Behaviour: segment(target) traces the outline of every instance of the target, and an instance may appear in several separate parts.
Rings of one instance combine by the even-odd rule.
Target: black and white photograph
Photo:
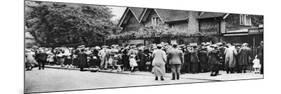
[[[24,80],[24,93],[41,93],[70,91],[107,89],[140,87],[153,86],[160,86],[182,84],[211,84],[214,82],[219,82],[243,80],[264,80],[264,15],[226,12],[218,12],[199,10],[182,10],[158,8],[127,6],[107,5],[46,1],[24,0],[24,49]]]

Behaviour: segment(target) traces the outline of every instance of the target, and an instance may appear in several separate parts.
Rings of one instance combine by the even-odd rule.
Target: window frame
[[[158,17],[151,17],[151,24],[154,25],[159,25],[160,23],[160,18]]]
[[[240,25],[251,26],[252,25],[251,18],[249,15],[245,14],[240,14],[239,16],[240,22],[239,20]]]

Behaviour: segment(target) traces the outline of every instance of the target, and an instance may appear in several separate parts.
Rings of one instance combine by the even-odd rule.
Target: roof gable
[[[134,16],[138,22],[140,22],[141,14],[143,13],[144,9],[144,8],[129,7],[127,7],[119,22],[118,24],[119,28],[123,23],[126,18],[129,17],[130,12],[129,14],[130,11]]]
[[[129,9],[130,9],[137,19],[139,22],[142,14],[145,9],[143,8],[130,7]]]
[[[145,9],[141,16],[140,22],[145,22],[146,21],[149,16],[150,18],[150,16],[155,14],[156,15],[160,18],[161,21],[163,21],[161,17],[159,15],[155,10],[156,9]]]

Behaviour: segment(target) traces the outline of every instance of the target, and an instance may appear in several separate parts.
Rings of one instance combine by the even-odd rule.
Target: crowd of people
[[[156,44],[152,44],[147,46],[141,45],[129,45],[121,46],[117,45],[105,46],[86,47],[82,45],[76,48],[72,47],[58,47],[54,48],[42,47],[34,47],[25,49],[25,62],[26,70],[32,70],[33,67],[38,66],[40,70],[44,70],[44,67],[46,64],[51,65],[60,65],[60,67],[71,68],[80,68],[81,71],[85,71],[86,68],[91,68],[99,70],[117,70],[118,72],[127,71],[135,72],[136,71],[147,71],[151,72],[155,74],[155,80],[158,80],[159,76],[161,81],[165,79],[163,77],[166,72],[172,72],[172,79],[174,80],[179,79],[180,73],[194,73],[211,72],[210,76],[215,76],[219,75],[219,71],[222,70],[226,71],[228,73],[245,73],[250,71],[254,71],[257,73],[263,74],[263,41],[257,49],[255,54],[252,54],[254,50],[249,47],[248,43],[244,43],[241,45],[234,45],[231,43],[218,43],[204,42],[199,45],[196,44],[182,45],[164,43]]]

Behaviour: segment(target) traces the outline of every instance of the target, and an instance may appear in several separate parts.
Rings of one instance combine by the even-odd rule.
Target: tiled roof
[[[155,11],[161,19],[162,20],[166,22],[170,22],[177,21],[187,20],[189,16],[189,15],[192,11],[177,10],[163,9],[153,9],[151,10],[155,10]],[[205,12],[201,14],[198,14],[197,19],[202,19],[218,17],[222,17],[226,15],[226,13],[210,12]],[[140,23],[140,21],[142,18],[144,14],[147,9],[147,8],[128,7],[137,19]],[[127,14],[125,12],[123,16]],[[198,13],[200,13],[199,11]],[[122,21],[121,22],[122,24]]]
[[[190,11],[176,10],[162,9],[155,9],[156,11],[162,19],[163,20],[167,22],[167,21],[171,21],[184,20],[188,18],[189,12]]]
[[[222,13],[212,12],[204,12],[202,15],[198,16],[198,19],[213,18],[216,17],[224,17],[222,16],[226,15],[226,13]]]
[[[134,14],[137,18],[139,20],[143,11],[144,11],[144,8],[130,7],[130,9]]]

